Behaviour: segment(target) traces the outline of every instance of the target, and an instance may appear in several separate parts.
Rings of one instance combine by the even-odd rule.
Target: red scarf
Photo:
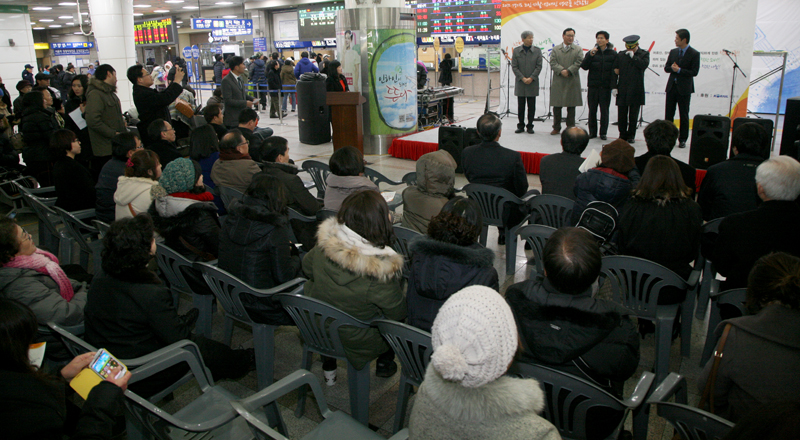
[[[234,148],[233,150],[220,151],[220,159],[224,161],[233,160],[241,160],[245,159],[252,160],[249,154],[243,154]]]
[[[178,192],[170,194],[172,197],[189,199],[203,202],[212,201],[214,200],[213,194],[207,191],[199,194],[197,194],[186,192]]]
[[[58,259],[52,254],[46,251],[40,249],[36,249],[35,253],[29,256],[25,255],[16,256],[3,266],[5,267],[31,269],[43,274],[49,275],[58,285],[60,295],[68,302],[73,298],[74,294],[73,288],[69,279],[58,264]]]

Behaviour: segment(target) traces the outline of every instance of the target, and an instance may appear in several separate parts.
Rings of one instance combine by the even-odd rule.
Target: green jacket
[[[116,94],[116,87],[92,77],[89,82],[86,92],[85,120],[87,124],[94,156],[110,156],[112,152],[111,140],[116,133],[128,132],[122,112],[120,101]]]
[[[308,279],[304,287],[304,294],[323,301],[363,321],[369,321],[381,317],[394,320],[404,320],[407,311],[404,282],[402,276],[404,257],[395,253],[384,255],[365,255],[361,249],[352,246],[337,237],[340,227],[335,218],[330,218],[320,225],[317,235],[318,243],[303,259],[303,271]],[[390,348],[376,328],[358,329],[344,327],[339,332],[349,361],[359,370]]]

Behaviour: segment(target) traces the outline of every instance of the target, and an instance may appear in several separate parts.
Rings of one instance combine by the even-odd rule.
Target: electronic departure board
[[[300,40],[318,40],[335,37],[335,20],[337,11],[344,9],[344,2],[338,1],[337,2],[323,3],[304,5],[298,6],[298,31]]]
[[[166,17],[147,20],[137,21],[134,22],[135,45],[163,45],[172,44],[176,43],[174,22],[172,17]]]
[[[469,34],[473,36],[500,36],[502,0],[431,0],[424,3],[420,2],[416,3],[417,25],[417,38],[442,36],[458,34]]]

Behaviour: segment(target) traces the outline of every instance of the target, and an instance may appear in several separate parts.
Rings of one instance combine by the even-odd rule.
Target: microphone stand
[[[643,119],[643,115],[644,105],[640,106],[639,114],[639,118],[637,122],[637,128],[641,128],[643,124],[649,124],[650,122]],[[648,66],[647,69],[648,70],[660,77],[660,74]]]
[[[733,65],[732,79],[731,92],[729,104],[729,114],[728,112],[729,117],[732,117],[732,108],[733,104],[734,94],[736,75],[737,68],[745,78],[747,78],[746,74],[742,70],[736,61],[731,57],[731,53],[728,51],[724,51],[727,57],[732,61]]]
[[[535,118],[534,121],[543,122],[549,119],[553,116],[549,102],[546,97],[546,92],[543,92],[543,97],[545,101],[548,105],[547,106],[548,110],[547,114],[541,115]],[[548,68],[546,74],[546,78],[549,73],[550,79],[550,90],[552,89],[553,75],[552,69],[551,67],[551,63],[544,53],[542,55],[542,59],[548,64]]]
[[[510,111],[510,77],[512,73],[511,66],[511,60],[507,53],[502,49],[501,50],[506,59],[507,64],[506,81],[506,104],[507,106],[506,111],[500,114],[498,118],[502,119],[510,115],[517,115],[517,113]],[[487,108],[488,106],[488,100],[487,102]]]

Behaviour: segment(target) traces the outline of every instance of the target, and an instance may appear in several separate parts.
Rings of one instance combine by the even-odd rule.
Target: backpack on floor
[[[601,250],[604,255],[611,255],[616,254],[616,250],[611,240],[616,228],[619,215],[617,209],[612,205],[606,202],[598,201],[594,201],[589,203],[582,213],[576,227],[581,228],[588,231],[597,239],[601,246]]]

